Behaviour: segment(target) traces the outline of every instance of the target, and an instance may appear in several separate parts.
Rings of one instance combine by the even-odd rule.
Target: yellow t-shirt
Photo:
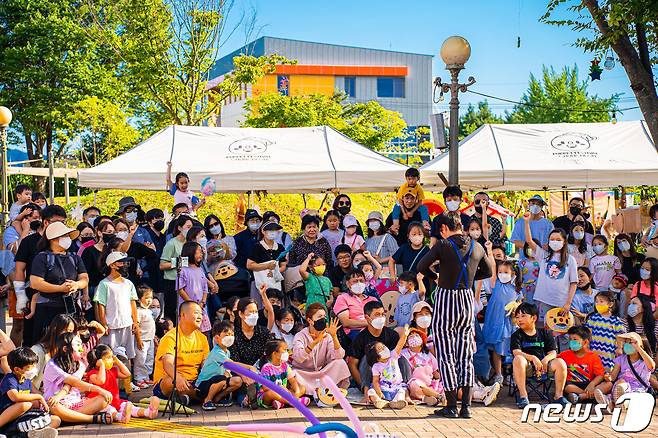
[[[177,363],[177,371],[188,381],[195,381],[197,378],[204,361],[209,353],[209,345],[206,336],[197,329],[189,338],[179,331]],[[164,335],[160,341],[155,357],[154,378],[154,382],[159,382],[165,375],[163,364],[161,359],[164,355],[169,354],[174,355],[175,339],[175,329],[172,329]]]
[[[423,190],[420,184],[421,183],[417,183],[415,187],[409,187],[406,181],[399,189],[397,193],[398,200],[401,200],[404,195],[410,191],[415,195],[417,202],[425,199]]]

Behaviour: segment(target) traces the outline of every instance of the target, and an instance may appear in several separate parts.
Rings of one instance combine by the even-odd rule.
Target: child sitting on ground
[[[591,331],[586,326],[574,326],[568,329],[569,341],[569,350],[560,353],[558,357],[564,360],[567,366],[568,370],[567,382],[565,388],[565,392],[569,401],[574,404],[581,400],[590,400],[594,399],[594,392],[597,386],[603,382],[605,373],[600,357],[595,353],[591,351],[589,347],[592,336]]]
[[[92,350],[87,354],[87,359],[89,364],[89,369],[85,375],[84,380],[105,390],[112,394],[112,400],[105,411],[112,415],[113,420],[123,423],[128,423],[131,417],[139,417],[153,419],[157,417],[160,400],[156,396],[151,397],[150,403],[148,409],[135,407],[130,401],[122,400],[119,395],[119,388],[118,379],[129,379],[131,375],[128,369],[114,354],[112,350],[109,346],[100,343],[96,348]],[[93,397],[99,394],[91,393],[87,397]]]
[[[214,346],[205,360],[195,384],[197,394],[199,399],[203,400],[202,409],[208,411],[213,411],[218,407],[228,407],[233,404],[230,399],[230,395],[242,386],[244,380],[239,376],[234,376],[224,367],[224,363],[230,360],[230,353],[228,349],[233,345],[235,337],[233,324],[227,320],[222,321],[218,321],[213,325],[212,330],[213,340]],[[254,367],[239,364],[255,371]]]
[[[412,320],[412,307],[418,302],[424,300],[426,291],[423,281],[424,276],[420,273],[415,275],[413,272],[408,271],[400,274],[398,278],[398,288],[400,295],[398,298],[394,314],[394,319],[397,327],[403,327],[410,324]]]
[[[409,393],[411,400],[420,400],[428,406],[445,405],[445,394],[440,379],[437,360],[429,351],[426,345],[427,341],[427,336],[422,332],[417,329],[411,329],[407,341],[407,346],[402,350],[401,355],[411,364],[412,376],[408,383]]]
[[[38,359],[37,355],[30,348],[19,347],[7,354],[7,362],[12,372],[5,375],[0,384],[0,428],[17,419],[31,409],[41,409],[47,413],[49,409],[47,402],[42,395],[32,393],[32,380],[37,374],[36,366]],[[50,428],[58,428],[61,422],[60,418],[54,415],[50,415]],[[55,430],[51,436],[56,436]]]
[[[526,377],[531,374],[540,379],[549,372],[554,373],[555,383],[554,402],[564,405],[568,403],[563,394],[566,380],[567,368],[565,361],[556,357],[556,342],[550,332],[543,328],[537,328],[538,310],[534,304],[522,303],[517,308],[514,313],[518,329],[512,334],[510,343],[513,356],[513,370],[514,380],[519,392],[516,406],[522,409],[529,404],[526,382]]]
[[[388,407],[395,409],[402,409],[407,406],[408,402],[407,386],[403,381],[402,374],[398,362],[401,352],[407,340],[410,330],[406,325],[403,332],[400,336],[399,340],[394,350],[390,351],[386,345],[381,342],[373,342],[366,347],[366,358],[368,365],[372,367],[372,385],[367,394],[369,400],[376,408],[381,409]]]
[[[391,229],[395,234],[399,229],[400,214],[403,214],[403,219],[407,220],[411,219],[418,209],[421,215],[421,220],[425,229],[430,230],[429,217],[429,213],[427,207],[422,204],[425,198],[423,189],[419,183],[420,174],[417,168],[408,168],[405,172],[405,181],[398,190],[397,195],[397,202],[394,206],[392,214],[393,225]],[[402,211],[402,198],[406,193],[411,193],[415,195],[416,203],[411,211],[405,212]]]
[[[262,364],[260,372],[261,376],[271,381],[276,383],[292,393],[305,406],[310,405],[310,398],[304,395],[306,391],[304,386],[300,385],[297,381],[292,367],[288,364],[289,354],[286,343],[281,340],[271,340],[266,343],[264,354],[259,362]],[[257,396],[259,406],[266,408],[272,408],[277,410],[283,408],[288,402],[272,390],[259,384],[259,390]]]
[[[650,387],[650,380],[651,374],[655,368],[655,362],[647,352],[648,348],[648,343],[644,340],[635,332],[618,335],[618,339],[623,343],[622,349],[623,353],[615,358],[615,364],[610,376],[612,382],[604,382],[599,385],[595,391],[595,398],[598,403],[606,404],[608,412],[612,413],[617,399],[626,393],[633,392],[647,392]],[[610,397],[605,394],[611,393]]]

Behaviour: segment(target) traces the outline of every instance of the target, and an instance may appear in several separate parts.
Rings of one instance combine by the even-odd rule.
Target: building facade
[[[277,93],[294,96],[318,93],[330,95],[337,91],[345,92],[349,102],[361,102],[376,101],[386,108],[400,113],[411,131],[418,126],[428,126],[432,105],[432,55],[416,54],[267,37],[262,37],[231,53],[218,60],[211,73],[211,84],[221,82],[223,76],[233,70],[233,58],[242,54],[257,56],[277,54],[298,62],[293,65],[278,65],[274,73],[266,76],[256,84],[246,85],[240,97],[228,99],[224,104],[217,122],[218,126],[238,127],[243,120],[245,100],[262,93]]]

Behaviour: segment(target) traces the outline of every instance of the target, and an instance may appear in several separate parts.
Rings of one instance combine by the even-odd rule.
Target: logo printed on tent
[[[240,139],[233,142],[228,146],[228,150],[231,155],[227,155],[227,158],[238,160],[267,160],[271,158],[270,154],[266,154],[268,146],[274,144],[274,142],[263,138],[255,137],[245,137],[247,138]]]
[[[557,150],[566,151],[581,151],[589,149],[591,145],[590,141],[594,140],[597,138],[587,134],[571,132],[559,135],[555,137],[551,140],[551,146]]]

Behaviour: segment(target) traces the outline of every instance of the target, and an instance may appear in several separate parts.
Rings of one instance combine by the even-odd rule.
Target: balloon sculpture
[[[288,432],[307,435],[319,434],[320,438],[326,438],[326,432],[331,431],[340,432],[348,438],[392,438],[390,434],[380,434],[376,425],[368,424],[375,430],[374,434],[366,434],[358,417],[348,401],[334,382],[327,376],[322,377],[321,382],[328,387],[346,413],[354,428],[336,422],[323,423],[304,405],[288,391],[275,383],[233,362],[226,362],[225,367],[230,371],[240,374],[253,380],[275,392],[291,405],[300,411],[311,424],[308,428],[301,426],[274,423],[242,424],[232,424],[228,426],[228,430],[234,432],[260,432],[264,431],[279,432]]]
[[[214,179],[210,177],[207,177],[202,180],[201,185],[201,191],[203,195],[207,197],[212,195],[216,193],[216,183]]]

